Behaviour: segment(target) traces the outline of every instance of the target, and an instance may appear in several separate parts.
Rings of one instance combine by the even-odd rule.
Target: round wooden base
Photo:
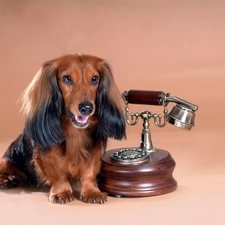
[[[168,151],[163,150],[159,149],[157,151],[150,153],[150,157],[147,161],[137,164],[129,164],[129,165],[117,163],[112,161],[111,158],[114,152],[118,151],[120,149],[114,149],[106,152],[102,157],[102,163],[98,182],[100,190],[106,192],[110,195],[113,195],[117,197],[126,196],[136,197],[143,196],[152,196],[164,194],[174,191],[177,187],[177,183],[172,174],[175,167],[175,162]]]

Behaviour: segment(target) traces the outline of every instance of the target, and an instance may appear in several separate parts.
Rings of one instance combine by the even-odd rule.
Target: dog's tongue
[[[89,117],[87,116],[79,116],[75,115],[75,120],[79,123],[83,124],[87,123]]]

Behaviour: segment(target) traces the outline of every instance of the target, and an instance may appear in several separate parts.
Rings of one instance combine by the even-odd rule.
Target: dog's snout
[[[80,103],[78,107],[79,111],[82,115],[90,115],[92,113],[93,109],[93,104],[89,102],[84,102]]]

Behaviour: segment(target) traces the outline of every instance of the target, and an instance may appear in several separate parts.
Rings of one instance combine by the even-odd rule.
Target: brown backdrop
[[[224,101],[225,93],[225,2],[217,0],[193,0],[185,1],[141,0],[137,1],[127,0],[106,1],[102,0],[59,0],[55,1],[25,0],[0,0],[0,98],[1,108],[0,125],[1,155],[5,150],[8,144],[22,131],[24,120],[19,112],[22,103],[17,100],[43,62],[58,56],[72,52],[93,54],[106,59],[113,68],[115,79],[121,91],[133,89],[161,90],[183,98],[200,106],[196,114],[196,125],[191,132],[182,131],[169,125],[162,129],[157,128],[152,124],[153,143],[158,146],[171,151],[178,164],[175,174],[180,185],[177,191],[173,194],[154,198],[132,199],[124,199],[120,200],[111,198],[106,208],[84,205],[76,201],[69,209],[74,210],[79,209],[79,221],[91,221],[87,214],[87,209],[95,221],[104,216],[102,223],[111,216],[110,212],[115,212],[119,209],[125,210],[120,219],[124,222],[126,218],[135,214],[135,206],[138,213],[142,211],[147,214],[140,218],[144,222],[148,219],[153,221],[164,220],[163,215],[167,215],[168,221],[175,221],[170,224],[220,224],[222,198],[224,199],[225,174],[224,159],[224,143],[225,125],[224,121],[225,107]],[[54,220],[55,210],[60,208],[49,206],[46,195],[38,194],[18,196],[18,192],[12,196],[5,192],[0,194],[1,202],[10,204],[5,208],[4,215],[11,215],[12,205],[19,198],[25,210],[29,212],[31,216],[37,217],[33,210],[34,215],[29,211],[32,207],[45,214],[44,207],[52,207],[51,215],[46,215],[46,225]],[[128,140],[120,142],[110,141],[109,148],[124,146],[138,145],[141,123],[135,127],[128,127]],[[140,106],[130,106],[133,111],[147,109],[153,112],[162,112],[162,107]],[[5,224],[15,221],[16,217],[3,217]],[[62,222],[67,212],[63,207],[60,218]],[[34,200],[39,201],[38,205],[30,207]],[[72,223],[74,216],[70,216],[67,222]],[[127,210],[132,204],[133,210]],[[103,210],[105,216],[99,213]],[[14,206],[16,211],[21,211]],[[135,220],[129,219],[131,223]]]

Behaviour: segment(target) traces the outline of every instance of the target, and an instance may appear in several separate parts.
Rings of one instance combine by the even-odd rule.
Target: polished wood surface
[[[102,164],[100,173],[99,178],[99,186],[102,191],[106,191],[109,195],[122,196],[151,196],[165,194],[174,191],[177,187],[177,183],[172,174],[175,167],[175,162],[168,151],[162,150],[160,149],[155,152],[150,153],[150,157],[147,161],[137,164],[131,164],[127,165],[118,163],[111,160],[111,156],[119,149],[113,149],[115,150],[110,150],[105,153],[102,158]]]

